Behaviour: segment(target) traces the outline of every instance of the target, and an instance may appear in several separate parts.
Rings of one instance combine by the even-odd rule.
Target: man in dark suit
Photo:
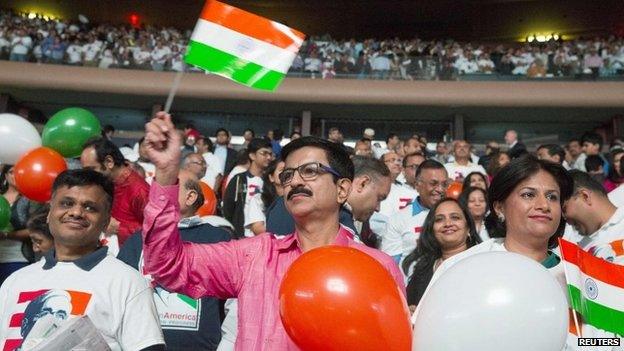
[[[233,148],[229,147],[231,136],[230,132],[224,128],[219,128],[216,132],[215,136],[216,138],[216,144],[214,153],[221,161],[224,165],[223,176],[226,177],[234,167],[236,164],[237,156],[237,152]]]
[[[508,150],[507,152],[510,158],[514,159],[528,152],[525,145],[519,141],[518,135],[515,130],[507,130],[504,137],[505,141],[508,146]]]

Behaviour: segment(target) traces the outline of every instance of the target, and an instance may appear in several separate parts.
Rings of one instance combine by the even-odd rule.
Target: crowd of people
[[[30,201],[17,190],[12,165],[1,165],[0,192],[11,205],[11,226],[3,229],[0,241],[0,342],[6,351],[18,348],[47,316],[62,320],[87,313],[112,349],[137,350],[170,350],[204,349],[209,350],[287,349],[293,345],[278,319],[278,286],[291,263],[305,251],[330,244],[353,247],[372,256],[391,274],[413,313],[432,282],[461,258],[483,251],[508,251],[518,253],[542,264],[566,287],[556,240],[562,236],[602,259],[620,264],[624,258],[611,244],[624,239],[624,219],[619,208],[624,205],[624,145],[614,139],[606,155],[602,136],[591,131],[565,145],[547,144],[528,151],[515,130],[505,131],[503,145],[491,140],[484,154],[478,156],[467,140],[439,141],[432,151],[423,136],[415,135],[403,140],[391,132],[382,144],[373,141],[374,131],[368,127],[353,148],[344,145],[341,130],[332,127],[326,139],[293,133],[288,143],[282,143],[283,131],[275,130],[260,138],[250,129],[245,131],[243,147],[236,151],[230,146],[231,132],[220,127],[211,138],[190,124],[178,132],[167,114],[160,113],[146,125],[146,134],[134,145],[116,146],[113,127],[107,125],[101,137],[86,142],[79,159],[69,160],[70,168],[55,179],[52,198],[46,205]],[[207,213],[198,213],[210,195],[217,198],[217,206]],[[584,336],[614,336],[583,324]],[[88,306],[77,307],[77,293]]]
[[[338,78],[359,78],[409,80],[456,79],[465,75],[486,75],[519,76],[532,78],[621,76],[624,72],[624,40],[613,36],[609,37],[568,40],[552,37],[547,42],[481,44],[447,40],[397,39],[335,40],[328,36],[313,37],[305,41],[290,70],[290,75],[325,79]],[[197,69],[183,64],[183,57],[191,32],[190,28],[185,30],[148,26],[136,28],[129,25],[93,24],[78,21],[58,20],[0,10],[0,59],[112,68],[123,68],[180,71]]]

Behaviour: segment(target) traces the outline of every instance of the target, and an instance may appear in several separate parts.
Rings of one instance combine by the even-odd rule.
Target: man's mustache
[[[313,195],[311,191],[302,186],[298,186],[300,187],[293,188],[287,195],[287,200],[289,200],[294,196],[298,194],[304,194],[310,196],[312,196]]]

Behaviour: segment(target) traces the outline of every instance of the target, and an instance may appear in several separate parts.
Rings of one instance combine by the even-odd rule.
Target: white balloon
[[[28,151],[41,146],[41,136],[35,127],[26,119],[17,115],[3,112],[0,116],[0,163],[5,164],[14,164]]]
[[[568,327],[568,305],[561,286],[545,268],[533,260],[517,254],[506,252],[485,252],[470,256],[459,261],[445,272],[435,281],[421,301],[415,323],[413,338],[413,351],[558,351],[563,349],[566,340]]]

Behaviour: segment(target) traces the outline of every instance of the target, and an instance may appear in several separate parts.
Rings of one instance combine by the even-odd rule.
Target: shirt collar
[[[616,210],[606,223],[597,230],[596,233],[598,233],[612,226],[617,224],[623,220],[624,218],[624,207],[620,207],[622,208],[617,208]]]
[[[102,246],[94,251],[88,254],[70,262],[74,263],[76,266],[85,271],[89,271],[102,261],[107,255],[108,247]],[[47,270],[51,269],[56,266],[57,262],[55,255],[55,249],[52,249],[45,254],[45,263],[42,269]]]
[[[420,195],[414,199],[411,204],[412,206],[412,216],[414,216],[420,213],[425,210],[427,210],[427,208],[422,205],[420,201]]]
[[[115,185],[121,184],[125,183],[131,174],[132,170],[131,171],[130,167],[123,167],[118,176],[113,181]]]
[[[202,224],[203,223],[201,219],[198,215],[193,216],[180,219],[180,220],[178,224],[178,228],[188,228],[197,226]]]
[[[287,250],[293,247],[293,245],[299,246],[298,236],[296,232],[286,236],[282,239],[278,239],[277,247],[278,251],[282,251]],[[340,228],[334,241],[331,245],[344,246],[348,246],[349,240],[353,240],[353,234],[341,224]]]

